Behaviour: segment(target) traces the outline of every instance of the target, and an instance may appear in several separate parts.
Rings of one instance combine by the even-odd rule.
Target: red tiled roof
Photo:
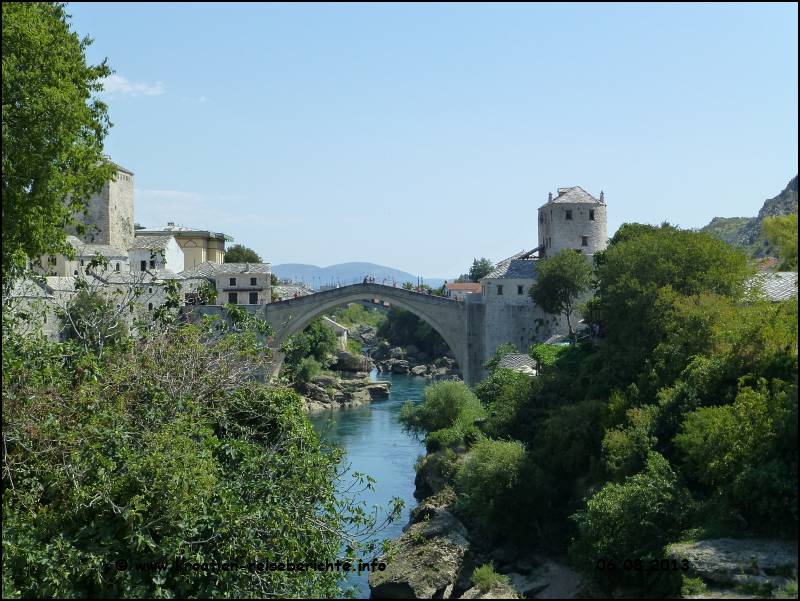
[[[465,291],[477,293],[481,292],[481,287],[480,283],[447,283],[445,285],[448,290],[455,291]]]

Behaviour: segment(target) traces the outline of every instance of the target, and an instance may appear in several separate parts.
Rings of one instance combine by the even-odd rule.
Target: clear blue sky
[[[579,185],[596,195],[605,190],[611,235],[625,220],[699,227],[715,216],[753,216],[766,198],[777,194],[798,170],[797,4],[671,5],[371,5],[147,4],[75,3],[67,5],[77,32],[95,38],[88,57],[95,62],[107,56],[116,73],[106,92],[113,128],[105,147],[114,160],[136,172],[136,220],[151,228],[169,222],[226,232],[273,263],[298,262],[324,265],[364,259],[428,277],[449,277],[465,271],[476,255],[498,260],[536,244],[536,210],[557,187]]]

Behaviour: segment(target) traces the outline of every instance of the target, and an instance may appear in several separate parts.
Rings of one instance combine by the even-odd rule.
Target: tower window
[[[503,293],[503,287],[502,285],[498,285],[497,288],[497,295],[502,295]]]
[[[589,220],[595,221],[595,211],[590,209],[589,212]]]
[[[566,210],[566,215],[565,219],[568,220],[572,220],[572,210]]]
[[[581,243],[581,245],[585,247],[588,246],[588,236],[581,236],[582,245]]]

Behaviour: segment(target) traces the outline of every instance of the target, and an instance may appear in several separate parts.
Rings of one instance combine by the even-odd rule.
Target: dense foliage
[[[668,574],[598,568],[598,561],[622,566],[625,560],[662,560],[667,543],[705,536],[762,536],[797,537],[797,301],[767,302],[745,285],[752,272],[743,253],[707,235],[664,226],[626,224],[616,233],[607,250],[595,257],[596,294],[585,310],[591,322],[602,324],[603,337],[587,343],[557,347],[542,345],[531,347],[541,372],[534,379],[490,364],[490,375],[474,389],[487,417],[472,417],[480,430],[455,479],[459,496],[457,506],[488,532],[522,547],[569,553],[576,565],[608,592],[620,586],[663,594],[678,594],[682,583]],[[426,419],[431,428],[442,424]]]
[[[91,95],[102,89],[102,80],[112,72],[105,62],[94,66],[86,64],[86,50],[92,41],[72,33],[63,3],[29,2],[12,2],[2,4],[2,268],[4,285],[9,283],[8,275],[14,270],[23,267],[27,258],[35,258],[46,253],[67,252],[65,225],[71,222],[74,213],[83,209],[86,199],[112,176],[115,168],[103,159],[102,143],[110,126],[106,105]]]
[[[283,345],[281,350],[285,355],[283,366],[283,373],[291,380],[299,379],[305,382],[318,372],[320,368],[330,366],[334,354],[337,348],[337,337],[331,328],[323,324],[322,319],[315,319],[300,333],[290,337]],[[306,360],[311,359],[313,363]]]
[[[591,268],[586,256],[571,249],[564,249],[554,255],[539,262],[537,269],[537,278],[529,293],[534,302],[547,312],[555,315],[564,316],[567,322],[570,334],[574,339],[575,333],[572,318],[577,299],[590,288]]]
[[[764,219],[763,226],[764,232],[767,239],[772,245],[778,248],[781,260],[780,269],[797,271],[798,267],[798,215],[796,212],[792,214],[772,217]]]
[[[427,433],[426,446],[430,451],[472,443],[478,438],[479,432],[475,425],[476,421],[484,416],[484,410],[475,394],[463,382],[453,381],[444,381],[432,384],[425,389],[424,399],[422,403],[414,405],[409,402],[403,407],[400,417],[401,422],[414,431]]]
[[[389,311],[385,320],[379,326],[377,332],[378,337],[388,341],[391,346],[406,346],[413,345],[425,352],[431,357],[443,356],[449,352],[449,348],[439,333],[425,321],[420,318],[413,313],[393,307]]]
[[[262,258],[252,249],[241,244],[235,244],[226,249],[225,255],[224,259],[225,263],[244,263],[248,262],[253,263],[259,263],[263,262]]]
[[[295,392],[267,387],[256,380],[267,360],[258,330],[239,314],[230,328],[210,319],[194,325],[164,327],[112,347],[101,357],[70,342],[51,343],[42,338],[13,336],[4,328],[3,347],[4,448],[3,497],[3,597],[145,597],[200,596],[243,597],[316,597],[337,594],[336,574],[311,571],[302,573],[192,568],[179,572],[179,557],[192,564],[226,561],[303,561],[306,557],[337,558],[344,526],[340,502],[334,497],[339,453],[323,454]],[[150,562],[166,562],[164,569],[148,570],[135,567]]]

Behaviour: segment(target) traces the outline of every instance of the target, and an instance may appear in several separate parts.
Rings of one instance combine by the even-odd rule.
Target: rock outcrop
[[[387,564],[386,570],[370,574],[369,581],[373,598],[379,599],[402,598],[411,599],[444,598],[446,593],[448,597],[458,577],[463,559],[469,548],[466,529],[461,522],[446,509],[438,509],[424,519],[411,525],[399,539],[390,544],[389,553],[380,560]]]
[[[769,585],[775,588],[783,587],[791,580],[797,580],[798,558],[796,542],[790,541],[766,539],[736,539],[722,538],[686,543],[676,543],[668,546],[668,553],[672,559],[688,561],[690,570],[709,583],[727,585]]]
[[[387,382],[370,382],[367,378],[367,374],[362,373],[359,378],[341,379],[329,376],[317,376],[310,381],[298,386],[299,391],[305,400],[307,411],[315,411],[347,407],[353,407],[379,399],[388,397],[391,384]]]

